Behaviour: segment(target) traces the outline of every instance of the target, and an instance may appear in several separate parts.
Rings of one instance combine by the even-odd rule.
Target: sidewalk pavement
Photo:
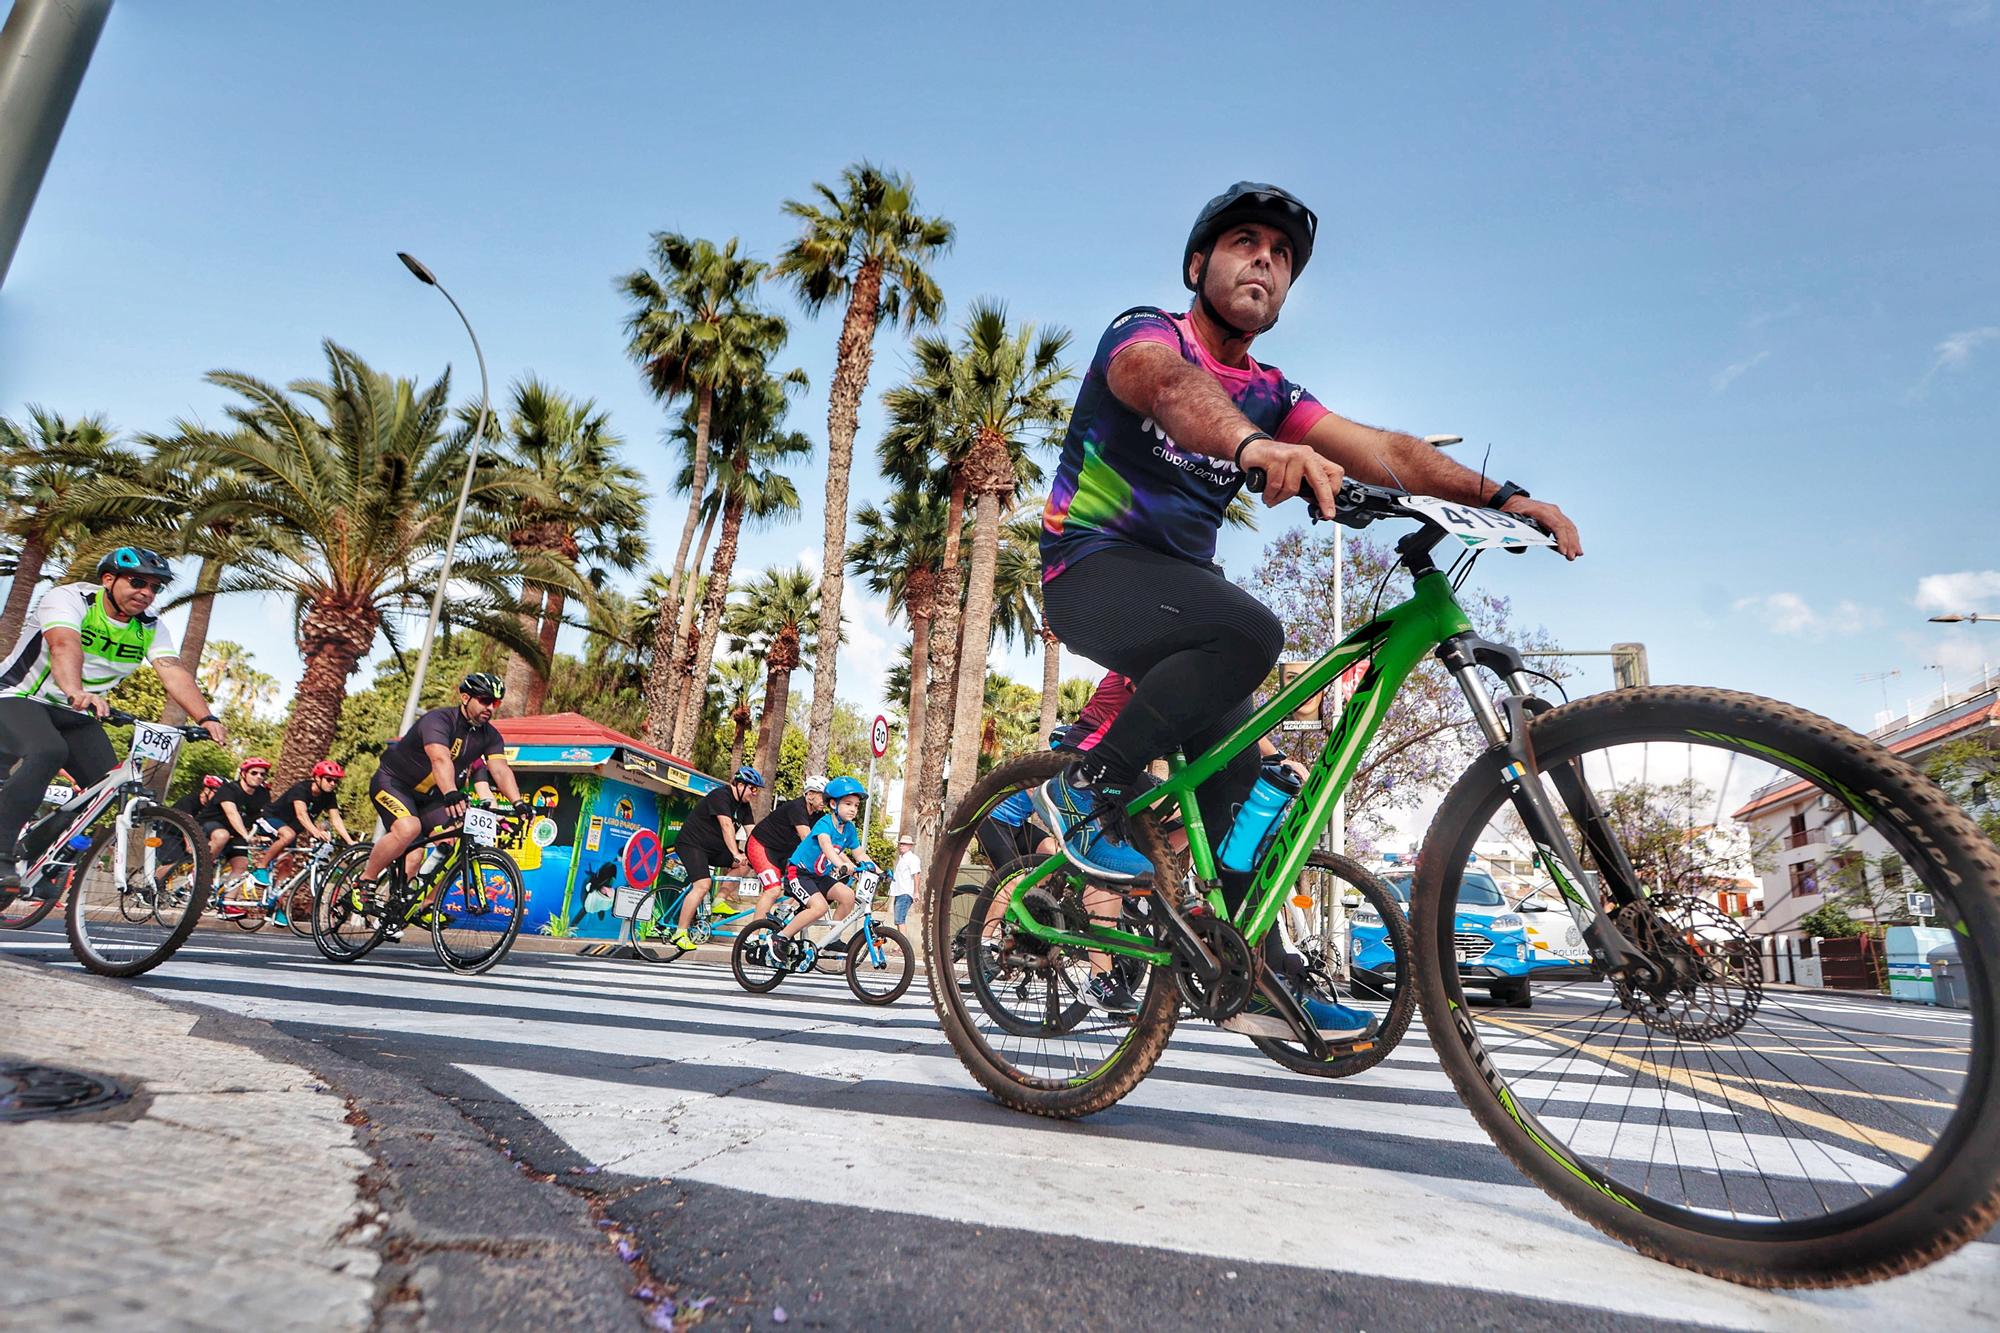
[[[0,1061],[49,1065],[112,1079],[132,1094],[123,1104],[0,1125],[0,1328],[197,1329],[633,1329],[656,1311],[631,1297],[659,1280],[619,1258],[617,1234],[593,1216],[592,1203],[543,1176],[528,1175],[489,1134],[422,1086],[281,1033],[269,1024],[157,998],[124,983],[0,959]]]

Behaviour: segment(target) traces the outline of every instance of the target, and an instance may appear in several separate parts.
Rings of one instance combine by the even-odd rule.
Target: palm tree
[[[927,704],[927,668],[931,628],[942,591],[947,506],[943,487],[935,477],[916,486],[903,486],[892,493],[885,507],[866,505],[856,513],[857,539],[848,546],[847,565],[857,577],[865,577],[870,590],[886,598],[889,615],[904,614],[911,629],[908,677],[889,686],[905,685],[906,753],[904,772],[913,777],[918,771]],[[914,828],[915,780],[905,781],[898,827]]]
[[[754,763],[766,776],[775,773],[787,716],[791,674],[825,645],[819,645],[819,609],[815,581],[803,567],[769,568],[744,589],[744,599],[730,606],[722,626],[731,637],[731,652],[748,652],[765,663],[766,681]],[[768,811],[768,786],[756,799],[759,815]]]
[[[670,605],[677,605],[705,490],[709,458],[708,446],[715,392],[726,385],[744,383],[763,374],[765,360],[783,345],[788,331],[784,319],[757,307],[750,298],[768,266],[739,254],[736,237],[719,249],[709,241],[661,231],[652,236],[654,270],[634,270],[619,281],[619,287],[635,305],[627,321],[628,353],[642,367],[650,389],[661,400],[691,396],[695,411],[694,465],[688,511],[671,571]],[[674,673],[678,658],[672,647],[679,618],[671,613],[662,618],[647,685],[648,737],[658,745],[667,741],[674,722],[672,705],[681,683]]]
[[[953,452],[950,460],[974,509],[972,552],[965,595],[963,631],[958,630],[956,598],[945,598],[930,638],[930,688],[936,695],[951,690],[951,708],[929,710],[919,782],[918,853],[925,856],[945,800],[956,800],[976,782],[985,673],[990,643],[1002,508],[1022,485],[1038,483],[1041,474],[1030,456],[1066,423],[1067,405],[1060,392],[1072,375],[1062,360],[1070,334],[1056,327],[1037,334],[1032,324],[1010,331],[1003,304],[982,300],[968,315],[960,341],[946,362],[930,351],[923,358],[932,373],[918,389],[939,419],[935,437]]]
[[[812,441],[800,432],[781,430],[786,408],[785,385],[779,380],[769,379],[718,400],[717,419],[723,444],[716,487],[723,503],[722,525],[699,619],[697,653],[684,665],[687,682],[671,748],[677,753],[691,753],[701,715],[701,706],[744,524],[798,514],[801,501],[792,480],[775,469],[812,453]]]
[[[575,401],[531,375],[513,385],[500,466],[512,469],[521,496],[508,516],[507,542],[515,552],[535,552],[577,569],[589,568],[593,582],[601,582],[607,570],[631,571],[645,558],[643,527],[646,498],[642,474],[615,457],[622,442],[592,400]],[[524,581],[521,614],[523,632],[534,635],[544,663],[552,658],[567,596],[562,590]],[[549,689],[548,672],[518,653],[509,659],[503,716],[519,716],[541,712]]]
[[[875,331],[884,320],[909,328],[937,322],[943,311],[943,296],[926,266],[947,252],[955,236],[951,223],[917,213],[913,186],[905,175],[864,162],[843,169],[840,191],[815,182],[816,202],[785,201],[784,211],[802,222],[802,232],[773,266],[773,276],[789,280],[809,312],[816,314],[840,296],[846,299],[829,402],[825,517],[820,592],[820,620],[838,624],[844,578],[849,477],[860,402],[869,377]],[[828,643],[815,662],[807,764],[809,771],[823,771],[832,736],[836,691],[837,643]]]
[[[100,414],[71,421],[38,405],[29,405],[27,428],[0,416],[0,467],[4,476],[4,491],[0,491],[0,537],[7,545],[6,568],[14,578],[0,616],[0,652],[15,644],[46,566],[53,560],[67,564],[70,544],[93,524],[92,489],[100,477],[135,474],[141,463],[138,455],[117,442],[114,433]]]
[[[743,762],[745,744],[753,718],[751,703],[761,676],[758,663],[749,655],[737,654],[725,658],[716,664],[715,675],[733,731],[729,756],[725,771],[732,774]]]
[[[241,515],[262,534],[262,548],[224,574],[218,593],[280,593],[293,599],[297,640],[305,665],[273,780],[281,786],[298,779],[329,750],[350,676],[383,632],[400,652],[396,617],[428,603],[465,465],[468,436],[448,432],[448,372],[427,388],[374,370],[353,352],[328,341],[326,381],[298,380],[285,389],[240,372],[215,371],[206,378],[242,399],[228,410],[236,429],[202,436],[202,444],[231,469],[211,501]],[[572,572],[535,552],[506,557],[503,526],[494,518],[522,498],[511,469],[483,468],[475,478],[462,547],[454,558],[450,619],[536,660],[541,646],[521,628],[510,580],[518,574],[581,593]]]

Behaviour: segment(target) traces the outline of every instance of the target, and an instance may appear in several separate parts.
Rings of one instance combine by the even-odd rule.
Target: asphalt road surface
[[[1313,1328],[1651,1328],[1664,1326],[1990,1328],[2000,1321],[2000,1241],[1993,1235],[1927,1271],[1871,1287],[1827,1293],[1758,1293],[1651,1262],[1588,1229],[1523,1180],[1460,1106],[1419,1028],[1376,1070],[1336,1083],[1293,1075],[1264,1059],[1244,1039],[1186,1020],[1148,1081],[1116,1107],[1077,1124],[1008,1113],[977,1089],[940,1035],[921,979],[895,1006],[862,1007],[836,977],[793,978],[765,997],[740,991],[725,966],[689,960],[664,968],[520,950],[486,977],[447,975],[426,950],[386,948],[359,965],[335,966],[290,936],[203,930],[168,964],[132,985],[255,1018],[426,1087],[490,1130],[530,1165],[597,1195],[606,1213],[643,1238],[655,1271],[750,1317],[805,1327],[1211,1328],[1224,1321]],[[1786,996],[1786,1003],[1894,1033],[1934,1034],[1964,1017],[1837,995]],[[71,966],[61,936],[44,929],[0,940],[6,955]],[[1498,1061],[1536,1061],[1542,1047],[1526,1032]]]

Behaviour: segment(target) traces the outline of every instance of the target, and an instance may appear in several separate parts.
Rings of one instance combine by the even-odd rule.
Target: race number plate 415
[[[478,807],[468,807],[464,817],[464,829],[472,840],[482,846],[492,846],[497,843],[499,831],[499,821],[497,813],[491,810]]]
[[[177,730],[141,722],[135,722],[129,756],[134,762],[143,761],[165,762],[172,759],[180,744],[181,736]]]
[[[1524,519],[1499,510],[1455,503],[1434,498],[1412,495],[1403,500],[1403,507],[1420,513],[1472,549],[1500,549],[1555,545],[1555,539]]]

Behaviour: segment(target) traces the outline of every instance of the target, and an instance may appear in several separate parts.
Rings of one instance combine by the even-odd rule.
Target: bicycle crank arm
[[[1325,1061],[1332,1057],[1332,1047],[1318,1032],[1312,1021],[1285,985],[1279,983],[1268,970],[1257,989],[1272,1006],[1274,1010],[1292,1029],[1306,1049],[1310,1058],[1316,1061]]]

